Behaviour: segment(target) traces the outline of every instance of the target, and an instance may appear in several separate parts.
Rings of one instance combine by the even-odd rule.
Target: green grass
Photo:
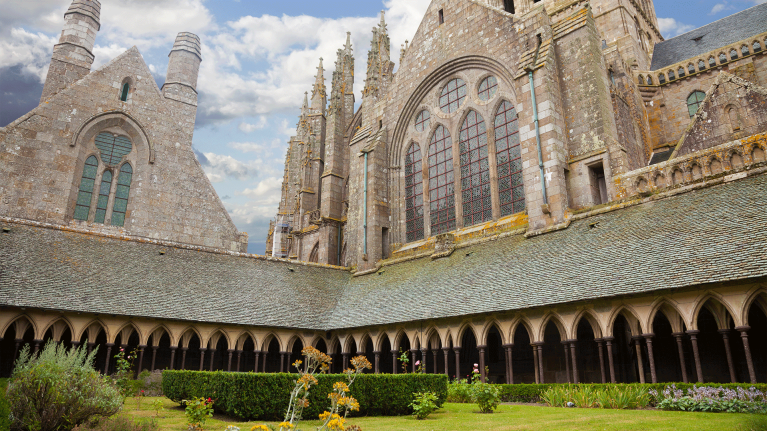
[[[669,412],[653,410],[626,410],[572,409],[532,406],[502,405],[494,414],[479,414],[476,405],[447,403],[445,407],[432,414],[428,419],[419,421],[412,417],[376,417],[352,418],[346,423],[358,425],[365,431],[394,431],[411,430],[415,431],[516,430],[561,430],[565,431],[584,430],[719,430],[754,431],[767,430],[767,417],[744,414]],[[187,429],[183,409],[168,399],[162,397],[165,409],[157,420],[161,431],[182,431]],[[156,417],[151,403],[158,398],[145,397],[141,403],[141,410],[137,410],[136,398],[129,398],[122,413],[134,419]],[[217,415],[206,423],[205,431],[223,431],[229,425],[235,425],[243,431],[249,431],[252,426],[263,422],[240,422],[234,419]],[[306,421],[301,423],[301,430],[312,431],[319,425],[319,421]]]

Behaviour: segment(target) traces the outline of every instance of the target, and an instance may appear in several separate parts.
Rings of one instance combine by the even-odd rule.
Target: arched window
[[[709,67],[715,67],[716,65],[716,61],[714,57],[713,56],[709,58]]]
[[[698,66],[699,71],[702,71],[706,69],[706,65],[704,61],[699,59]]]
[[[688,73],[691,75],[695,73],[696,72],[695,67],[693,64],[689,64],[688,67]]]
[[[408,149],[405,161],[406,205],[406,231],[407,243],[425,238],[424,237],[423,187],[422,158],[420,148],[417,143],[412,143]]]
[[[126,82],[122,87],[120,98],[121,101],[126,102],[127,102],[130,88],[130,84]]]
[[[74,213],[74,219],[78,220],[87,221],[89,216],[93,192],[93,190],[98,169],[98,159],[94,156],[89,156],[85,162]]]
[[[478,97],[483,101],[487,101],[493,98],[497,92],[498,84],[497,79],[493,75],[484,79],[480,85],[478,91]]]
[[[736,49],[731,49],[730,54],[731,61],[739,58],[738,54]]]
[[[720,64],[724,64],[728,62],[727,56],[723,53],[720,53],[719,58],[719,62]]]
[[[487,221],[492,219],[492,204],[486,126],[483,117],[472,110],[468,114],[461,128],[459,142],[464,225],[466,227]]]
[[[111,188],[113,176],[111,171],[105,170],[103,174],[98,198],[94,222],[103,224],[105,220]]]
[[[695,91],[688,97],[687,101],[688,111],[691,118],[696,114],[701,104],[705,98],[705,93],[701,91]]]
[[[497,112],[494,123],[498,170],[498,177],[501,217],[525,211],[525,198],[522,171],[522,165],[519,130],[517,114],[513,105],[505,100],[500,106]]]
[[[449,114],[455,112],[459,108],[466,97],[466,85],[464,81],[458,77],[449,82],[442,90],[439,101],[440,107],[443,112]]]
[[[660,74],[658,75],[659,83],[661,85],[666,83],[666,78],[664,74]]]
[[[686,75],[685,70],[683,67],[680,67],[678,70],[678,77],[681,78],[685,76]]]
[[[644,77],[641,75],[639,75],[638,78],[638,83],[639,85],[643,85],[645,84]]]
[[[132,167],[128,162],[122,165],[118,178],[111,220],[111,225],[122,227],[124,225],[127,209],[128,200],[132,178]]]
[[[647,84],[649,85],[653,85],[653,80],[651,76],[649,75],[648,74],[647,80]]]
[[[416,117],[415,122],[415,128],[418,132],[422,132],[429,127],[430,121],[430,112],[424,108]]]
[[[435,131],[431,139],[429,149],[429,179],[431,234],[436,235],[454,230],[456,226],[454,178],[452,150],[452,141],[449,133],[441,124]]]
[[[754,41],[753,46],[752,45],[753,52],[760,52],[762,49],[762,47],[759,41]]]
[[[108,166],[116,166],[121,162],[122,158],[131,152],[132,148],[132,143],[127,137],[121,136],[115,136],[110,133],[102,132],[96,137],[95,144],[100,151],[101,160]]]
[[[669,82],[670,81],[672,81],[676,79],[675,72],[673,70],[669,70],[668,73]]]
[[[750,54],[749,49],[747,45],[743,45],[741,48],[741,52],[742,56],[747,56]]]

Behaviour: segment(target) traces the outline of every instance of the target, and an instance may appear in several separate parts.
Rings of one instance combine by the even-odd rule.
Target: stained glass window
[[[73,219],[87,221],[88,219],[91,205],[93,190],[95,185],[95,181],[98,169],[98,159],[94,156],[90,156],[86,160],[80,185]]]
[[[493,75],[484,79],[480,85],[478,91],[478,97],[483,101],[487,101],[493,98],[497,92],[498,84],[497,80]]]
[[[423,185],[422,166],[422,158],[420,148],[418,144],[412,143],[407,152],[405,163],[406,203],[406,229],[407,243],[425,238],[424,237]]]
[[[445,113],[449,114],[455,112],[461,105],[466,97],[466,84],[462,79],[457,78],[450,81],[443,89],[439,101],[441,110]]]
[[[132,143],[127,137],[121,136],[115,136],[110,133],[104,133],[99,134],[96,138],[95,142],[96,146],[100,151],[101,159],[107,166],[115,166],[119,164],[123,157],[131,152],[132,148]]]
[[[459,137],[462,199],[464,223],[466,227],[487,221],[492,220],[492,200],[491,195],[486,126],[483,117],[474,111],[470,111],[462,125]]]
[[[104,224],[106,213],[112,182],[113,176],[111,171],[108,170],[103,173],[101,183],[94,222]]]
[[[422,132],[428,128],[430,123],[430,112],[427,110],[422,110],[417,116],[415,122],[415,127],[417,131]]]
[[[504,101],[499,108],[496,115],[494,125],[497,156],[499,193],[500,197],[501,216],[506,216],[524,211],[526,206],[523,179],[518,117],[514,107],[510,102]]]
[[[431,234],[436,235],[454,230],[456,226],[454,186],[454,175],[452,149],[452,140],[450,134],[443,126],[439,126],[432,136],[429,148],[429,186],[431,229]]]
[[[688,111],[691,118],[696,114],[705,97],[705,93],[701,91],[695,91],[688,97],[687,101]]]
[[[111,219],[111,224],[114,226],[124,226],[128,200],[132,178],[132,169],[130,163],[126,163],[122,165],[119,173],[112,214]]]

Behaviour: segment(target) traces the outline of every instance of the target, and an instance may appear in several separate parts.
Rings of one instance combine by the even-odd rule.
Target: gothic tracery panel
[[[461,128],[459,139],[462,198],[464,226],[470,226],[487,221],[492,220],[492,204],[486,128],[484,119],[472,109],[467,116]]]
[[[412,143],[409,148],[406,156],[405,165],[406,199],[406,231],[407,243],[425,238],[424,237],[423,187],[422,158],[420,148],[417,143]]]
[[[452,139],[447,129],[440,125],[435,131],[431,138],[429,150],[429,185],[431,228],[431,234],[436,235],[454,230],[456,226],[453,159],[452,152]]]
[[[513,105],[505,100],[499,107],[495,119],[495,139],[497,155],[498,177],[498,185],[500,198],[501,216],[511,215],[525,210],[525,200],[520,142],[517,114]]]

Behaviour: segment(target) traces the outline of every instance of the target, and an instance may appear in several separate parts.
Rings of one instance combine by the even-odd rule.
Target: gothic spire
[[[312,111],[319,112],[324,112],[327,98],[327,94],[325,84],[323,61],[323,58],[321,58],[317,70],[318,70],[313,88],[313,93],[311,105]]]
[[[305,92],[305,95],[302,107],[301,112],[302,117],[304,117],[308,114],[309,110],[308,96],[308,92]]]
[[[363,91],[363,97],[372,94],[377,95],[378,91],[383,83],[383,77],[389,73],[390,69],[390,41],[385,20],[385,12],[381,11],[381,20],[378,26],[373,28],[373,37],[371,43],[371,49],[368,55],[368,62],[367,77],[365,81],[365,87]]]

